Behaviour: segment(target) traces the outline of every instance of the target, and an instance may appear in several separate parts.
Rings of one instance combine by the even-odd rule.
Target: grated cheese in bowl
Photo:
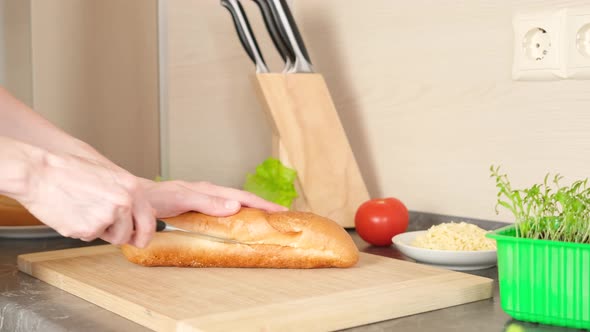
[[[418,236],[411,244],[412,246],[429,249],[440,250],[467,251],[479,251],[496,250],[496,245],[495,241],[485,237],[487,231],[473,224],[462,222],[459,223],[451,222],[433,226],[425,233]]]

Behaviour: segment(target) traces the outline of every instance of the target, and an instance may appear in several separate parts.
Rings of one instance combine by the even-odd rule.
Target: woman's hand
[[[151,239],[155,230],[155,218],[154,211],[146,198],[137,178],[126,171],[114,165],[67,154],[45,153],[41,163],[34,163],[35,167],[29,174],[27,190],[16,197],[32,214],[64,236],[89,241],[99,238],[114,244],[123,244],[128,243],[138,247],[145,247]]]
[[[287,210],[285,207],[269,202],[251,193],[236,189],[219,186],[206,182],[194,182],[174,181],[156,182],[145,179],[141,179],[142,186],[145,191],[145,195],[151,205],[156,211],[157,217],[162,218],[175,216],[190,211],[198,211],[208,215],[221,216],[227,216],[237,213],[242,206],[246,206],[271,211],[283,211]]]
[[[242,205],[273,211],[287,210],[281,206],[266,201],[250,193],[234,189],[222,187],[203,182],[192,183],[177,181],[158,183],[136,177],[117,166],[89,145],[65,133],[12,96],[0,86],[0,193],[16,199],[40,220],[63,235],[88,241],[99,238],[115,244],[128,243],[142,248],[149,243],[155,230],[155,213],[152,207],[156,208],[158,217],[174,216],[189,211],[198,211],[212,215],[223,216],[237,213]]]

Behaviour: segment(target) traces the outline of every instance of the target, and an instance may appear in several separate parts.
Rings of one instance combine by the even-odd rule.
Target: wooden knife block
[[[260,101],[271,123],[273,132],[273,155],[286,165],[296,170],[298,175],[296,186],[299,197],[293,204],[293,209],[313,212],[334,220],[344,227],[354,227],[354,216],[359,205],[370,198],[363,179],[334,105],[328,88],[321,74],[312,73],[290,74],[266,73],[256,75],[254,84]]]

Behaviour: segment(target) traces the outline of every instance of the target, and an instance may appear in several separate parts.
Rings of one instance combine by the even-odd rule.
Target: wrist
[[[0,152],[2,156],[0,166],[0,193],[18,200],[24,199],[31,191],[34,186],[33,182],[36,174],[40,172],[46,163],[49,154],[46,150],[15,140],[0,137]]]
[[[77,139],[73,139],[73,145],[65,152],[69,154],[84,158],[85,159],[94,160],[104,162],[113,163],[102,155],[95,149],[90,145],[82,141]]]

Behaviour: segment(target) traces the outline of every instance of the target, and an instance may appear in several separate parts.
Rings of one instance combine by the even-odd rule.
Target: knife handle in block
[[[321,75],[316,73],[294,74],[283,74],[268,73],[255,75],[255,86],[259,99],[271,122],[274,135],[279,139],[280,144],[274,144],[285,148],[281,154],[282,158],[287,160],[289,165],[297,171],[299,184],[309,209],[313,212],[331,218],[344,227],[354,227],[354,216],[359,205],[369,199],[369,194],[325,81]]]

